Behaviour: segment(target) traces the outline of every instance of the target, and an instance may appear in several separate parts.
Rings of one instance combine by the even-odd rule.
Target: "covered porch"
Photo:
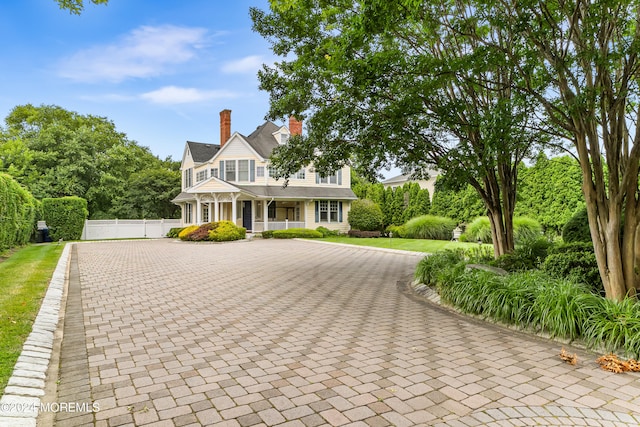
[[[205,223],[226,220],[232,221],[237,225],[245,228],[250,232],[260,232],[268,230],[277,230],[293,228],[304,228],[306,224],[306,205],[303,201],[292,199],[284,200],[255,193],[249,188],[240,188],[213,177],[181,193],[173,202],[181,206],[183,225],[200,225]]]

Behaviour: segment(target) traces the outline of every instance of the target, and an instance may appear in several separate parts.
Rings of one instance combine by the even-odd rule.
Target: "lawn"
[[[464,249],[479,248],[479,244],[475,243],[434,240],[416,239],[384,238],[357,238],[345,236],[338,236],[336,237],[328,237],[320,239],[313,239],[330,242],[383,248],[387,248],[410,251],[430,253],[448,249],[456,249],[460,248]],[[483,247],[492,248],[492,245],[482,245]]]
[[[30,245],[12,252],[8,258],[0,258],[0,317],[2,321],[0,329],[0,390],[4,390],[23,345],[31,330],[33,322],[38,312],[49,282],[65,245],[47,244]]]

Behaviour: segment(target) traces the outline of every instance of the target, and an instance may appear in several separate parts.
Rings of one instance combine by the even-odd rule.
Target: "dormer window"
[[[282,145],[286,144],[289,140],[289,134],[283,133],[281,133],[280,136],[280,144]]]

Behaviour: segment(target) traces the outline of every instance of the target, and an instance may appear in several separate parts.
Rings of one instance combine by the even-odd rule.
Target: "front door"
[[[243,227],[248,231],[252,231],[252,202],[250,201],[243,201],[243,216],[242,214],[243,222]]]

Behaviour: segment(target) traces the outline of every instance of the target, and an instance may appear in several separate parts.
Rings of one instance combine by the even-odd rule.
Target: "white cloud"
[[[160,75],[166,73],[171,65],[184,63],[194,58],[197,54],[197,50],[203,47],[207,30],[203,28],[197,28],[179,27],[171,25],[161,26],[143,26],[134,30],[115,43],[97,46],[77,52],[63,61],[60,68],[60,75],[73,80],[92,82],[108,81],[113,82],[119,82],[129,78],[142,78]]]
[[[185,88],[173,86],[166,86],[154,91],[145,93],[140,96],[143,99],[156,104],[163,104],[167,105],[176,104],[194,103],[218,99],[237,98],[240,94],[224,90],[202,90],[194,88]]]
[[[223,64],[221,71],[228,74],[238,73],[243,74],[253,73],[254,74],[263,66],[264,60],[262,56],[255,55],[251,56],[248,56],[237,60],[229,61]]]

